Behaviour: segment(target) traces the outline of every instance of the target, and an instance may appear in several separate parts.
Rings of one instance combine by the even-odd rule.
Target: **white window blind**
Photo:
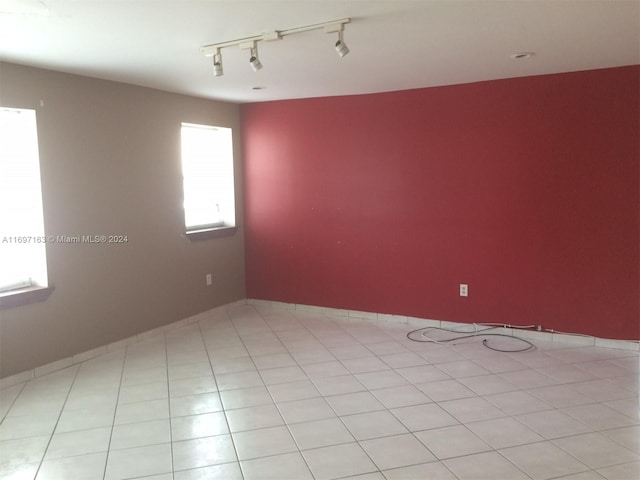
[[[44,230],[40,172],[36,119],[36,112],[32,110],[0,107],[0,292],[33,285],[47,286],[46,256]]]
[[[235,226],[235,207],[232,132],[230,128],[218,127],[183,123],[181,131],[181,143],[184,201],[185,225],[187,232],[226,226]]]

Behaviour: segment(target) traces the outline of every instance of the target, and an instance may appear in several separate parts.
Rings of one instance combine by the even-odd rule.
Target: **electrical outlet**
[[[206,274],[206,284],[207,286],[211,286],[212,284],[212,275],[213,274],[210,273]]]
[[[460,296],[465,297],[469,296],[468,295],[468,284],[460,284]]]

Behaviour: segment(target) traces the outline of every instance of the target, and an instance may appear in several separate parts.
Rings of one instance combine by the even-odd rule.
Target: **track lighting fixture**
[[[222,60],[221,56],[220,49],[217,49],[216,53],[213,56],[213,70],[214,76],[218,77],[223,75],[223,71]]]
[[[324,29],[325,33],[338,33],[338,40],[335,44],[335,48],[339,56],[343,57],[349,53],[349,49],[344,42],[343,37],[344,26],[351,21],[349,18],[328,22],[298,27],[280,31],[273,31],[250,37],[218,43],[201,47],[200,49],[204,56],[213,56],[214,76],[222,76],[223,74],[221,51],[222,48],[233,46],[238,46],[242,49],[250,50],[250,57],[249,61],[250,65],[255,72],[262,68],[262,64],[259,59],[258,54],[257,42],[262,41],[272,41],[281,40],[284,36],[313,30]]]
[[[252,69],[257,72],[258,70],[262,69],[262,65],[258,57],[257,47],[256,42],[253,42],[253,46],[250,51],[251,53],[250,60],[249,58],[249,63]]]
[[[349,49],[345,43],[343,39],[343,32],[339,30],[338,35],[339,33],[339,38],[337,42],[335,44],[335,48],[338,54],[341,58],[348,54],[350,50]]]

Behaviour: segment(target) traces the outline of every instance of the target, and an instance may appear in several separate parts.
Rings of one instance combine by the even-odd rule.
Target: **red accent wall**
[[[247,297],[462,322],[497,322],[513,324],[541,324],[548,328],[612,338],[640,339],[640,136],[640,66],[577,72],[379,94],[243,104],[241,111],[244,151]],[[469,283],[469,298],[459,297],[459,283]]]

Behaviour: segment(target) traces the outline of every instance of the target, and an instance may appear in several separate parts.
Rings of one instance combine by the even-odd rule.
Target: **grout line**
[[[70,384],[64,401],[60,409],[56,423],[51,433],[45,449],[42,455],[42,459],[40,461],[34,478],[37,477],[42,467],[45,458],[57,429],[60,419],[64,411],[64,408],[67,402],[72,389],[81,367],[78,366],[72,380]]]
[[[10,411],[13,407],[15,403],[25,387],[27,383],[28,382],[24,382],[24,383],[16,385],[16,386],[20,386],[19,391],[9,406],[8,406],[4,415],[0,420],[0,425],[2,424],[8,415]],[[6,387],[9,388],[11,387]]]
[[[173,442],[173,427],[171,411],[171,404],[169,372],[168,344],[165,331],[164,338],[164,348],[166,368],[166,376],[167,398],[168,414],[169,416],[168,421],[170,441],[169,440],[170,450],[170,455],[171,475],[173,476],[175,470],[174,467]]]
[[[118,387],[118,392],[117,392],[115,405],[111,427],[111,432],[109,437],[109,441],[107,445],[107,454],[105,459],[105,463],[103,476],[103,480],[106,480],[106,476],[109,458],[111,451],[111,445],[113,437],[113,433],[115,426],[115,421],[118,410],[120,394],[121,393],[122,385],[128,350],[128,347],[127,347],[122,358],[122,365],[120,371],[120,381]]]
[[[245,476],[241,466],[235,440],[232,434],[227,415],[226,410],[215,374],[213,363],[208,347],[203,335],[201,325],[201,320],[195,323],[197,323],[199,333],[209,362],[209,366],[211,370],[214,380],[223,415],[227,426],[228,434],[233,446],[236,459],[236,462],[225,462],[228,463],[237,463],[238,469],[244,480]],[[231,322],[237,335],[238,334],[232,321],[228,310],[225,310],[225,314],[229,322]]]

